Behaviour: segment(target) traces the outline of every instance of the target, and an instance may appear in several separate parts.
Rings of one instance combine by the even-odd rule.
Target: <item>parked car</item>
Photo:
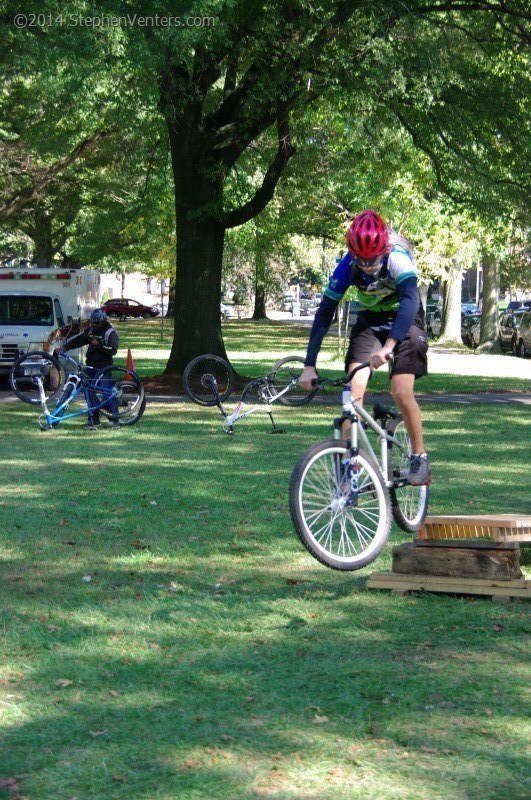
[[[222,320],[236,318],[238,318],[238,312],[236,308],[223,303],[220,303],[220,315]]]
[[[461,313],[469,315],[470,314],[479,314],[480,310],[475,303],[461,303]]]
[[[107,300],[101,307],[109,317],[118,317],[123,320],[128,317],[139,318],[146,318],[155,317],[160,314],[160,309],[157,305],[147,306],[134,300],[121,298]]]
[[[436,310],[429,315],[426,321],[426,325],[428,336],[432,338],[435,338],[439,336],[441,331],[442,325],[442,314],[441,310]]]
[[[499,321],[499,343],[502,350],[507,351],[511,351],[515,356],[517,353],[517,331],[521,318],[525,312],[525,308],[515,310],[511,309],[504,312]]]
[[[516,354],[524,358],[531,358],[531,310],[527,310],[521,317],[516,332]]]
[[[474,349],[479,343],[479,335],[481,319],[481,314],[463,314],[461,321],[461,335],[463,343]],[[478,329],[478,322],[479,324],[479,332]]]
[[[319,303],[317,303],[312,299],[303,299],[300,303],[300,316],[314,316],[319,306]]]
[[[292,310],[292,306],[295,301],[295,297],[296,296],[291,293],[286,293],[283,297],[283,310],[286,311],[290,311]]]
[[[525,310],[531,308],[531,298],[526,300],[518,301],[510,301],[507,306],[506,310],[514,310],[523,309]]]

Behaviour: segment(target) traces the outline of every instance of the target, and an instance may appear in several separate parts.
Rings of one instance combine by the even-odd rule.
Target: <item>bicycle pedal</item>
[[[268,432],[271,434],[283,434],[287,433],[287,431],[283,429],[280,429],[276,428]]]

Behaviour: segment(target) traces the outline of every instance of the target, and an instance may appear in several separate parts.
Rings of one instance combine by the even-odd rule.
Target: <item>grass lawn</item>
[[[528,607],[523,601],[500,606],[489,599],[425,594],[404,598],[364,588],[369,573],[390,568],[391,545],[408,539],[394,528],[391,544],[373,565],[357,573],[338,573],[321,566],[304,551],[293,532],[287,508],[287,486],[294,463],[307,446],[328,436],[333,408],[315,404],[302,409],[279,409],[278,421],[289,433],[270,437],[267,416],[256,414],[240,424],[233,439],[221,434],[219,412],[185,403],[149,403],[141,423],[130,429],[85,432],[73,421],[46,433],[38,431],[36,410],[16,401],[2,406],[0,429],[3,444],[1,598],[3,649],[0,672],[0,796],[16,800],[341,800],[514,800],[530,796],[525,751],[528,740]],[[434,470],[431,513],[529,512],[529,412],[526,407],[430,404],[423,410]],[[121,344],[134,348],[136,368],[158,360],[140,353],[157,349],[148,326],[124,325]],[[268,366],[279,355],[300,349],[295,339],[282,349],[275,327],[267,341],[246,339],[241,353],[258,353],[257,362]]]
[[[267,373],[275,361],[287,355],[305,355],[309,331],[308,325],[273,321],[253,322],[249,320],[230,320],[223,324],[224,340],[228,354],[235,369],[239,374],[254,377]],[[135,367],[142,377],[161,374],[166,366],[173,339],[173,326],[171,320],[164,320],[164,336],[161,335],[162,320],[137,320],[124,323],[115,323],[120,335],[121,353],[124,363],[127,348],[131,348],[134,358]],[[433,373],[423,378],[417,386],[420,393],[458,393],[512,391],[530,391],[531,381],[493,375],[478,377]],[[336,339],[331,335],[326,338],[319,359],[319,367],[323,374],[338,376],[343,373],[343,357],[337,355]],[[375,373],[369,385],[370,392],[389,392],[389,382],[386,369],[381,369]],[[462,353],[472,352],[463,346]]]

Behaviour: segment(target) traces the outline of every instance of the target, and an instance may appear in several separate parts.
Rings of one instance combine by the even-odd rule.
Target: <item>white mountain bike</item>
[[[341,417],[334,421],[334,439],[315,444],[303,453],[293,471],[290,486],[290,512],[295,529],[303,545],[321,563],[336,570],[356,570],[368,564],[376,558],[387,542],[393,518],[404,531],[415,533],[426,517],[429,495],[429,486],[412,486],[406,481],[410,465],[411,443],[404,421],[396,410],[375,404],[373,415],[351,398],[349,382],[357,371],[370,366],[367,361],[352,370],[346,377],[335,380],[320,378],[317,383],[343,387],[343,409]],[[350,442],[343,441],[342,427],[345,420],[351,423]],[[374,431],[379,443],[379,456],[369,440],[367,429]]]

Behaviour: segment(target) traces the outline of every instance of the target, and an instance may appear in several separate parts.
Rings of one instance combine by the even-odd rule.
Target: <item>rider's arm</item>
[[[324,295],[320,305],[316,313],[310,334],[305,363],[306,366],[315,366],[322,342],[331,325],[338,302]]]
[[[89,343],[89,339],[86,333],[82,332],[71,338],[66,340],[66,341],[60,349],[63,351],[67,351],[81,347]]]
[[[103,339],[99,340],[98,347],[106,356],[113,356],[117,353],[119,342],[118,335],[116,330],[112,330],[109,335],[106,341]]]
[[[351,255],[347,253],[338,264],[331,277],[315,316],[310,335],[305,363],[306,366],[315,366],[318,354],[323,340],[331,325],[337,306],[351,283]]]
[[[398,341],[402,341],[407,334],[417,314],[420,303],[420,298],[418,290],[417,279],[414,275],[397,283],[397,289],[399,296],[399,306],[397,314],[389,333],[389,338]]]

